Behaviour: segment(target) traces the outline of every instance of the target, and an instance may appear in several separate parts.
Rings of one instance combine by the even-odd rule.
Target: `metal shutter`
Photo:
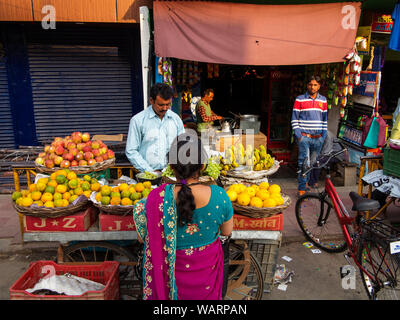
[[[92,135],[97,134],[110,134],[127,133],[130,119],[132,115],[131,68],[127,58],[119,53],[118,47],[79,46],[31,44],[28,49],[37,137],[39,141],[47,141],[57,136],[65,136],[74,131],[88,132]]]
[[[11,112],[11,108],[9,98],[8,83],[6,67],[5,62],[5,58],[1,56],[1,50],[0,53],[0,148],[15,148],[15,142],[13,125],[13,121]]]

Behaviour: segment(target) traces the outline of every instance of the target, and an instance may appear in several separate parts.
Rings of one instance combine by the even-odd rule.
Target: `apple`
[[[82,141],[84,142],[88,142],[90,139],[90,134],[87,132],[86,132],[82,134]]]
[[[111,159],[115,157],[115,155],[113,151],[109,149],[107,152],[108,158]]]
[[[100,154],[102,155],[106,153],[107,153],[108,148],[105,146],[106,147],[102,147],[98,150],[100,150]]]
[[[92,150],[91,146],[89,146],[85,145],[87,146],[83,147],[82,151],[85,153],[86,152],[91,152]]]
[[[46,152],[43,152],[39,153],[38,157],[43,158],[46,156]]]
[[[67,147],[67,149],[71,150],[72,149],[76,148],[77,146],[77,144],[71,141],[72,142],[68,142]]]
[[[74,157],[70,152],[66,154],[63,156],[64,159],[70,161],[74,160]]]
[[[45,160],[43,159],[45,158],[39,157],[37,159],[36,157],[35,163],[38,165],[44,165]]]
[[[108,154],[106,153],[101,155],[104,161],[107,160],[108,160]]]
[[[80,160],[78,163],[79,166],[86,166],[87,165],[87,161],[85,160]]]
[[[93,149],[92,152],[94,156],[95,157],[100,156],[100,149]]]
[[[88,146],[91,146],[92,144],[92,140],[90,140],[86,142],[87,147]]]
[[[60,165],[61,168],[66,168],[70,167],[70,161],[67,160],[63,160]]]
[[[63,160],[63,157],[59,156],[56,156],[53,161],[54,161],[55,165],[59,166]]]
[[[74,161],[71,161],[70,165],[71,167],[76,166],[78,166],[78,162],[76,160],[72,160]]]
[[[59,146],[61,145],[55,147],[55,153],[58,155],[62,155],[64,153],[64,149],[63,146]]]
[[[72,148],[71,150],[70,148],[70,153],[75,157],[79,152],[80,151],[76,148]]]
[[[47,152],[50,153],[54,153],[55,151],[55,147],[54,146],[50,146]]]
[[[103,162],[103,160],[102,156],[99,156],[95,157],[96,162]]]
[[[50,160],[54,160],[54,159],[57,155],[55,153],[51,153],[48,155],[48,159]]]
[[[50,145],[45,145],[44,150],[45,153],[48,153],[49,151]]]
[[[87,145],[84,143],[78,143],[77,145],[77,149],[80,151],[84,150],[82,149]]]
[[[94,149],[99,149],[100,147],[100,143],[99,142],[95,140],[96,141],[92,141],[92,143],[91,147]]]
[[[78,143],[82,142],[82,133],[80,132],[74,132],[71,134],[72,140],[73,142],[77,144]]]
[[[92,159],[94,156],[92,152],[85,152],[84,155],[84,159],[88,161],[90,160],[88,159]]]
[[[76,159],[79,163],[79,161],[84,159],[84,154],[82,152],[78,152],[75,156],[75,161]]]
[[[54,167],[54,163],[53,160],[49,160],[51,159],[45,161],[45,166],[50,169]]]
[[[92,158],[88,160],[88,165],[92,165],[96,163],[96,160]]]

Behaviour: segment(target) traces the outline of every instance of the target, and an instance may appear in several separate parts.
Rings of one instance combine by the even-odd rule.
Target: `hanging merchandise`
[[[387,137],[387,125],[384,119],[379,114],[374,112],[371,117],[365,118],[365,124],[363,128],[362,138],[362,142],[363,146],[369,148],[374,149],[378,147],[382,147],[385,145]]]
[[[161,57],[158,62],[157,71],[158,75],[162,77],[162,82],[172,87],[172,63],[171,59],[167,58]]]
[[[209,79],[213,78],[213,64],[209,63],[207,65],[207,78],[209,78]]]
[[[176,82],[177,86],[186,86],[191,88],[192,87],[196,85],[200,80],[200,72],[198,62],[192,61],[181,60],[177,60],[176,67]]]

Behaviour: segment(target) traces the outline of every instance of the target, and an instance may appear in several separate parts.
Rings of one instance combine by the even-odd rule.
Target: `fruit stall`
[[[56,138],[39,153],[34,163],[29,166],[16,165],[13,169],[15,181],[15,191],[12,195],[13,205],[19,217],[23,242],[55,242],[59,244],[58,263],[79,263],[90,261],[102,254],[118,260],[120,270],[137,265],[137,257],[126,249],[126,245],[130,248],[137,238],[132,213],[135,203],[149,194],[151,190],[161,183],[176,180],[170,167],[165,168],[160,176],[151,172],[137,173],[131,165],[115,163],[114,153],[104,142],[78,132],[63,138]],[[246,241],[251,251],[261,264],[265,291],[272,290],[274,272],[282,235],[283,221],[283,210],[290,204],[290,200],[278,185],[269,185],[267,176],[279,170],[279,163],[266,152],[265,145],[254,149],[251,145],[233,144],[223,152],[210,156],[200,178],[205,184],[217,183],[225,188],[235,209],[232,239]],[[19,184],[19,176],[22,172],[27,174],[27,187],[23,190]],[[118,170],[114,180],[110,178],[109,170]],[[129,177],[121,174],[121,169],[129,169]]]

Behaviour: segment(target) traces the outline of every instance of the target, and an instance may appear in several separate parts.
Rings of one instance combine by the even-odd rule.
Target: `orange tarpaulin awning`
[[[185,2],[156,1],[153,3],[155,32],[154,37],[156,54],[160,57],[171,57],[186,60],[225,64],[254,65],[292,65],[326,63],[343,61],[344,56],[353,48],[361,11],[361,2],[291,5],[264,5],[191,1]]]

